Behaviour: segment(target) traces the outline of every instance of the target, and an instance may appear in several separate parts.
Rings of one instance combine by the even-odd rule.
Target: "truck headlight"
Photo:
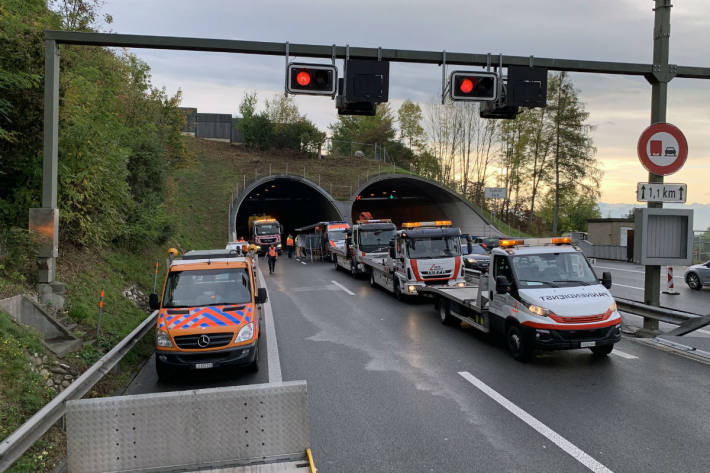
[[[280,243],[276,245],[276,246],[279,250],[282,246]]]
[[[242,342],[249,340],[253,337],[254,333],[253,323],[249,323],[241,328],[239,332],[235,338],[233,343],[237,343]]]
[[[548,316],[549,312],[549,310],[545,309],[542,307],[535,305],[529,305],[528,310],[532,313],[539,316],[546,317]]]
[[[456,283],[456,286],[460,288],[465,287],[465,284],[467,284],[463,281]]]
[[[413,285],[409,285],[408,288],[408,292],[410,293],[414,293],[416,291],[416,287]]]
[[[162,347],[170,348],[173,347],[173,344],[170,337],[167,333],[167,332],[160,330],[158,330],[156,338],[156,342],[157,346]]]

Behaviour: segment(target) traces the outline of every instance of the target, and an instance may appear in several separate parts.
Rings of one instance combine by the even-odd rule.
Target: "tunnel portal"
[[[362,211],[370,212],[373,218],[390,218],[399,228],[403,222],[418,221],[451,220],[454,226],[460,227],[462,232],[482,236],[497,236],[501,235],[473,205],[457,194],[436,183],[414,176],[392,175],[380,176],[362,186],[353,198],[351,217],[355,222]]]
[[[248,223],[249,217],[253,215],[268,215],[276,219],[281,223],[283,234],[294,233],[294,229],[310,225],[320,221],[337,221],[344,220],[334,199],[326,192],[314,183],[306,179],[295,176],[271,176],[263,178],[247,187],[233,207],[233,214],[229,220],[234,223],[237,236],[248,238],[249,234]]]

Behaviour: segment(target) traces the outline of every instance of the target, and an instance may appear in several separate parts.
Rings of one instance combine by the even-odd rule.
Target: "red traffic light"
[[[337,77],[337,69],[334,65],[298,63],[289,63],[287,70],[287,79],[286,84],[288,93],[299,94],[324,95],[334,95],[336,91]]]
[[[309,85],[311,81],[311,77],[309,73],[306,71],[300,71],[297,75],[296,80],[299,85],[304,87]]]
[[[475,85],[475,79],[465,78],[461,83],[459,88],[464,94],[468,94],[474,89]]]
[[[473,101],[478,101],[483,102],[496,100],[498,95],[497,78],[496,73],[472,71],[454,71],[451,75],[449,88],[452,100]]]

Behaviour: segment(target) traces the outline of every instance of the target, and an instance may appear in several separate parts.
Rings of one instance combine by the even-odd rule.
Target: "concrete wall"
[[[202,138],[217,139],[231,141],[232,133],[232,118],[230,114],[196,113],[196,138]]]

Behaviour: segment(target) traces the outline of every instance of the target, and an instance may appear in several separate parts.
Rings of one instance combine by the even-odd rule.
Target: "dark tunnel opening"
[[[442,187],[418,178],[393,176],[378,180],[362,188],[352,204],[351,217],[355,222],[362,211],[369,211],[374,219],[383,218],[390,218],[399,228],[403,222],[424,221],[451,220],[453,226],[461,228],[462,232],[476,235],[489,236],[499,234],[498,230],[491,226],[472,205],[456,194]]]
[[[236,217],[236,228],[237,236],[243,236],[248,239],[249,234],[248,223],[249,217],[253,215],[268,215],[276,219],[281,223],[283,234],[293,233],[296,228],[307,226],[320,221],[336,221],[342,218],[334,204],[329,198],[314,187],[302,181],[291,178],[275,178],[264,181],[252,189],[239,205]]]

